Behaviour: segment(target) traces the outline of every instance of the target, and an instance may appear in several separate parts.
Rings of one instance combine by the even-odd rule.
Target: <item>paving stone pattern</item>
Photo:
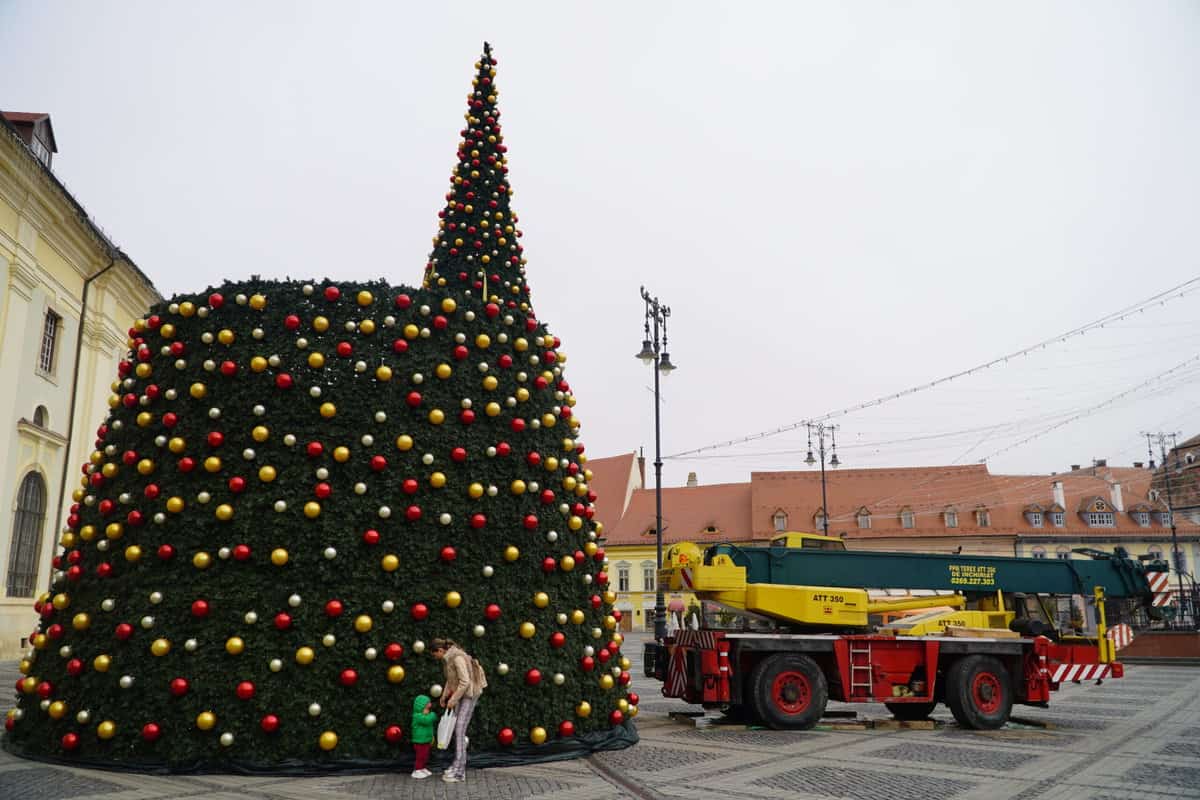
[[[801,798],[868,798],[872,800],[1151,800],[1162,797],[1200,798],[1200,668],[1129,666],[1126,679],[1067,686],[1052,696],[1049,709],[1017,707],[1014,712],[1023,718],[1054,723],[1051,729],[1012,724],[999,731],[960,730],[944,706],[935,709],[936,730],[819,730],[796,732],[711,727],[698,729],[668,719],[668,711],[700,709],[661,697],[659,684],[635,675],[634,689],[643,696],[637,721],[642,742],[633,748],[565,762],[468,772],[466,784],[445,784],[437,777],[415,782],[407,774],[335,775],[307,778],[226,775],[152,776],[76,769],[20,760],[0,750],[0,799],[34,800],[349,800],[355,798],[398,800],[610,800],[797,800]],[[884,706],[873,704],[832,704],[832,708],[870,718],[890,718]],[[1,663],[0,686],[12,686],[17,677],[15,663]],[[628,652],[641,653],[640,639],[631,635]]]

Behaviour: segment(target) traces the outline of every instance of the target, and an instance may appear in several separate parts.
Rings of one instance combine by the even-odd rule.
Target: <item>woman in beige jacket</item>
[[[434,658],[442,661],[445,675],[445,683],[438,705],[455,711],[455,760],[442,776],[445,782],[464,782],[467,759],[466,747],[467,741],[466,732],[478,700],[488,684],[480,664],[452,640],[438,638],[431,643],[431,652]]]

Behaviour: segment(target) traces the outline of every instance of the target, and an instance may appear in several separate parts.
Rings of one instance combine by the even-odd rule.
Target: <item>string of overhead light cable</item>
[[[811,424],[845,416],[852,413],[874,407],[943,385],[956,379],[972,375],[1053,345],[1058,344],[1141,313],[1154,304],[1162,305],[1200,290],[1200,275],[1131,305],[1118,310],[1085,324],[1018,350],[992,359],[967,369],[912,387],[814,417],[739,438],[715,443],[665,456],[664,459],[677,459],[713,450],[722,449],[768,438],[799,429]]]
[[[1200,362],[1200,355],[1196,355],[1163,372],[1157,374],[1146,380],[1076,414],[1004,447],[997,450],[978,460],[978,463],[985,463],[989,459],[1033,441],[1051,432],[1071,423],[1088,416],[1152,384],[1178,372],[1188,366]]]

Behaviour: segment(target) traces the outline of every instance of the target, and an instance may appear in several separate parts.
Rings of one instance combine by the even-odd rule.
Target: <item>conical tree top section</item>
[[[461,288],[490,302],[530,313],[528,286],[525,281],[525,261],[517,216],[510,206],[512,190],[507,178],[508,167],[497,102],[499,92],[495,84],[496,62],[486,42],[483,54],[476,65],[477,71],[465,116],[467,126],[462,130],[457,155],[458,163],[451,178],[451,189],[446,195],[446,206],[439,214],[438,232],[426,269],[425,286]]]
[[[175,297],[135,324],[91,455],[85,464],[54,562],[53,587],[34,605],[41,619],[20,667],[17,704],[6,717],[5,747],[20,754],[125,768],[293,771],[348,766],[411,766],[413,708],[443,693],[443,666],[428,654],[433,638],[455,639],[478,661],[488,684],[470,725],[472,764],[515,763],[626,745],[636,738],[627,720],[637,712],[599,537],[588,470],[558,341],[529,310],[498,125],[490,51],[484,49],[454,184],[423,288],[382,283],[238,281]]]

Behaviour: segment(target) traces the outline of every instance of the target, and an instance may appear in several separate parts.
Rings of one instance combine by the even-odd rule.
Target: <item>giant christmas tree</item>
[[[403,764],[412,757],[407,736],[414,696],[440,691],[442,668],[425,650],[432,637],[453,637],[482,662],[490,684],[470,728],[473,763],[508,763],[629,744],[636,707],[607,580],[586,463],[559,341],[532,312],[496,101],[495,61],[486,45],[469,99],[458,156],[421,289],[381,283],[240,281],[171,299],[132,327],[130,345],[63,533],[51,588],[35,605],[41,618],[6,723],[5,746],[21,754],[137,768],[290,769]]]

